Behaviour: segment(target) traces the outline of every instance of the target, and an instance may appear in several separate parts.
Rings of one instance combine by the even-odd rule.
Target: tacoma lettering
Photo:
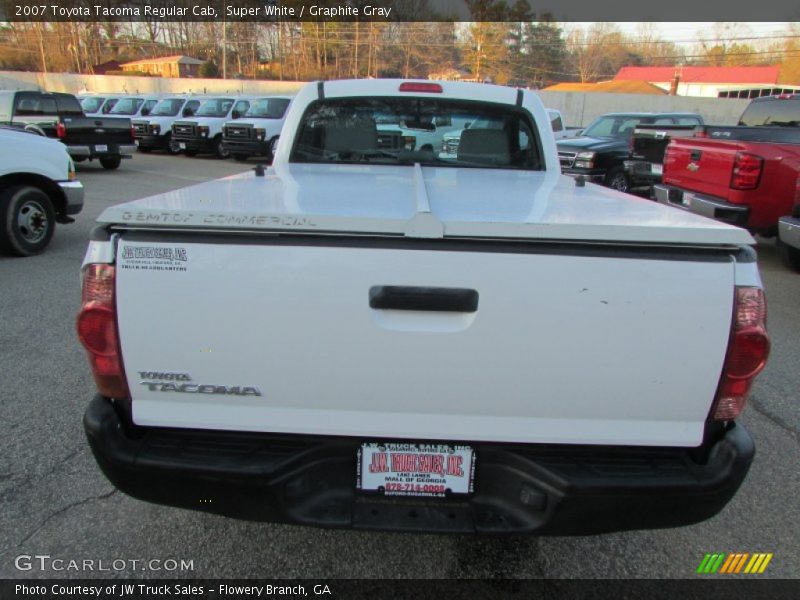
[[[178,384],[166,382],[148,381],[141,381],[140,384],[148,387],[149,391],[166,392],[189,393],[211,394],[245,396],[263,396],[258,388],[250,386],[230,386],[211,384]]]

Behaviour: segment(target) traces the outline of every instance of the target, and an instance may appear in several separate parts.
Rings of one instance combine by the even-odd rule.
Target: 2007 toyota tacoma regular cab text
[[[272,167],[108,208],[100,217],[83,265],[83,296],[77,326],[99,390],[84,416],[88,440],[102,470],[118,489],[143,500],[242,518],[321,526],[444,532],[575,534],[686,525],[718,514],[742,483],[754,455],[754,442],[737,420],[767,356],[766,308],[750,234],[735,227],[561,175],[548,117],[538,97],[532,92],[481,84],[362,80],[312,83],[302,89],[291,106]],[[377,124],[399,122],[420,130],[434,130],[434,122],[481,122],[464,130],[455,157],[395,144]]]

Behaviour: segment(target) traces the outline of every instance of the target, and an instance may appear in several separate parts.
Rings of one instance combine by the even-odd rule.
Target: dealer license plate
[[[182,142],[178,143],[179,149],[184,150],[186,149],[186,144]]]
[[[661,164],[660,164],[655,163],[651,164],[651,171],[653,174],[662,175],[663,173],[663,165]]]
[[[107,152],[108,150],[108,146],[106,145],[96,145],[95,147],[95,151],[98,152]]]
[[[357,489],[370,492],[378,492],[388,496],[444,497],[448,494],[469,494],[473,492],[475,458],[473,449],[468,446],[430,443],[364,443],[359,450],[357,481]]]
[[[137,138],[135,141],[134,139],[134,145],[138,147],[140,142]]]

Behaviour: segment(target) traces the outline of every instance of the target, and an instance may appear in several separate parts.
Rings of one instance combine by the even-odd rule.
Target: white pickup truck
[[[74,163],[64,145],[57,141],[20,130],[0,127],[0,251],[18,256],[31,256],[44,251],[54,235],[56,223],[74,223],[73,216],[82,211],[84,199],[84,187],[76,178]]]
[[[769,347],[764,296],[750,235],[744,230],[561,175],[548,117],[536,93],[481,84],[384,80],[309,83],[291,105],[273,166],[112,207],[102,212],[83,264],[83,303],[76,324],[99,390],[85,413],[84,426],[96,460],[113,485],[139,499],[247,519],[322,526],[437,532],[576,534],[685,525],[714,516],[733,498],[755,455],[751,435],[737,422],[753,380],[765,365]],[[503,123],[464,131],[455,157],[445,159],[430,151],[380,147],[376,117],[389,114],[408,122],[442,119]]]

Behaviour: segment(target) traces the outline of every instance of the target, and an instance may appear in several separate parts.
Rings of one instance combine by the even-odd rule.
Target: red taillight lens
[[[134,141],[135,139],[136,130],[134,125],[131,125],[130,132],[131,136],[131,140]]]
[[[56,134],[59,139],[66,137],[66,128],[64,124],[60,122],[58,122],[56,128]]]
[[[766,328],[766,301],[761,288],[737,287],[734,310],[734,322],[723,371],[711,416],[713,420],[732,420],[738,417],[742,411],[746,402],[748,393],[755,376],[763,370],[769,354],[770,344]]]
[[[443,89],[441,85],[437,83],[417,82],[403,82],[399,87],[399,92],[413,92],[436,93],[443,93]]]
[[[737,152],[735,159],[730,186],[731,188],[741,190],[754,189],[758,186],[763,168],[763,158],[756,155],[744,152]]]
[[[115,266],[106,264],[92,264],[87,267],[83,275],[82,304],[77,320],[77,328],[78,338],[87,351],[91,368],[99,391],[102,395],[113,398],[129,398],[129,393],[121,357],[116,313],[115,294]]]

